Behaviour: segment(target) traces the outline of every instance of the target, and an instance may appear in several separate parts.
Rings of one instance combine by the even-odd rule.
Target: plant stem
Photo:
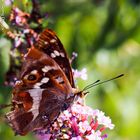
[[[10,30],[9,26],[1,16],[0,17],[0,25],[2,32],[6,33],[7,35],[7,32],[11,31]]]

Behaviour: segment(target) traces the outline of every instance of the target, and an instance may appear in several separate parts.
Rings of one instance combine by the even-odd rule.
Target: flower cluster
[[[94,110],[78,101],[77,101],[70,107],[67,110],[63,111],[57,119],[52,126],[46,129],[40,130],[36,133],[38,133],[37,138],[40,140],[55,140],[60,139],[79,140],[104,140],[106,137],[107,139],[107,134],[104,134],[104,130],[107,128],[112,129],[114,128],[114,124],[112,124],[110,118],[105,116],[103,112],[98,110]]]
[[[36,14],[32,12],[33,13],[28,13],[19,9],[19,8],[14,5],[13,1],[9,0],[9,1],[7,0],[6,3],[7,5],[11,4],[12,8],[9,20],[11,24],[11,27],[8,29],[7,34],[12,40],[11,40],[13,45],[12,46],[10,53],[11,57],[11,63],[9,71],[7,73],[5,83],[7,85],[13,86],[15,82],[15,80],[17,76],[18,71],[20,71],[22,62],[21,63],[22,57],[23,55],[27,53],[29,47],[30,49],[36,41],[37,41],[39,33],[42,31],[41,24],[41,18],[40,16],[36,16]],[[32,23],[34,23],[34,21],[37,21],[35,26],[32,26]],[[35,7],[32,8],[35,9]],[[35,16],[32,16],[33,15]]]
[[[38,36],[37,32],[30,27],[30,22],[29,22],[31,17],[30,14],[22,11],[18,8],[14,6],[13,5],[12,11],[10,17],[10,21],[14,27],[15,25],[17,29],[18,27],[18,30],[11,34],[14,34],[14,39],[13,37],[14,41],[14,44],[15,48],[20,47],[24,45],[25,46],[25,42],[26,43],[26,47],[23,48],[26,49],[27,49],[27,48],[32,46],[35,41],[35,39],[36,41]],[[12,38],[13,36],[9,36]]]

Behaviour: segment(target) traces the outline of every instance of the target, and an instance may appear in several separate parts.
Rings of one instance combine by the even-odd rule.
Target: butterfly
[[[49,29],[45,29],[39,36],[39,38],[37,41],[29,50],[25,55],[22,67],[20,74],[19,80],[16,82],[12,92],[12,100],[10,106],[12,107],[10,112],[5,115],[7,121],[17,135],[26,135],[27,133],[41,129],[51,125],[58,117],[61,112],[69,108],[72,104],[78,97],[82,97],[87,94],[87,90],[92,87],[117,78],[123,76],[123,74],[108,80],[101,82],[98,80],[91,84],[87,86],[82,90],[80,90],[75,87],[73,75],[69,59],[65,50],[62,44],[59,39],[56,35],[55,32]],[[9,106],[9,105],[4,105],[3,107]]]
[[[23,64],[19,79],[16,83],[13,89],[12,94],[12,107],[10,112],[6,114],[6,119],[9,124],[15,132],[17,134],[22,135],[26,135],[28,132],[37,130],[44,127],[52,124],[56,119],[59,115],[61,111],[65,110],[72,104],[76,97],[76,96],[81,94],[75,87],[71,66],[66,52],[62,44],[59,39],[53,31],[49,29],[46,29],[40,34],[37,42],[29,50],[25,55]]]

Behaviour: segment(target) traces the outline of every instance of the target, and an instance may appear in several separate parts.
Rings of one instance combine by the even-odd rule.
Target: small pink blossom
[[[91,126],[90,126],[88,121],[87,120],[85,121],[81,122],[83,121],[79,122],[78,127],[79,127],[79,131],[82,133],[86,133],[84,132],[89,131],[92,129]]]
[[[29,27],[28,22],[28,20],[30,16],[30,14],[22,11],[18,8],[17,7],[13,7],[10,17],[10,21],[15,25],[19,27],[23,27],[23,28],[27,27],[25,28]]]
[[[5,0],[5,5],[7,6],[11,5],[13,0]]]
[[[82,140],[84,139],[79,136],[76,137],[72,137],[71,140]]]
[[[101,133],[99,131],[95,132],[96,131],[92,130],[90,135],[87,135],[86,138],[88,140],[102,140]]]
[[[25,41],[22,39],[22,38],[17,36],[15,39],[15,47],[19,47],[22,43],[23,42]]]
[[[73,70],[74,76],[74,78],[80,78],[84,80],[87,80],[87,72],[86,68],[84,68],[80,71],[77,70]]]
[[[49,140],[51,136],[51,134],[45,134],[41,135],[42,134],[36,136],[38,140]]]
[[[105,116],[104,113],[105,112],[100,111],[99,110],[97,119],[99,124],[101,124],[110,129],[113,129],[114,128],[114,124],[111,123],[111,119],[110,118]]]

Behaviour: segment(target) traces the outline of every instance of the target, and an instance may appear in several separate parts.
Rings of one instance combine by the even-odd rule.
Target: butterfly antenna
[[[82,91],[85,91],[95,86],[108,82],[119,78],[125,75],[123,74],[121,74],[117,76],[107,80],[100,82],[100,80],[95,81],[95,82],[90,84],[83,89]]]
[[[98,80],[86,86],[82,91],[84,91],[88,89],[93,85],[99,83],[100,80]]]

